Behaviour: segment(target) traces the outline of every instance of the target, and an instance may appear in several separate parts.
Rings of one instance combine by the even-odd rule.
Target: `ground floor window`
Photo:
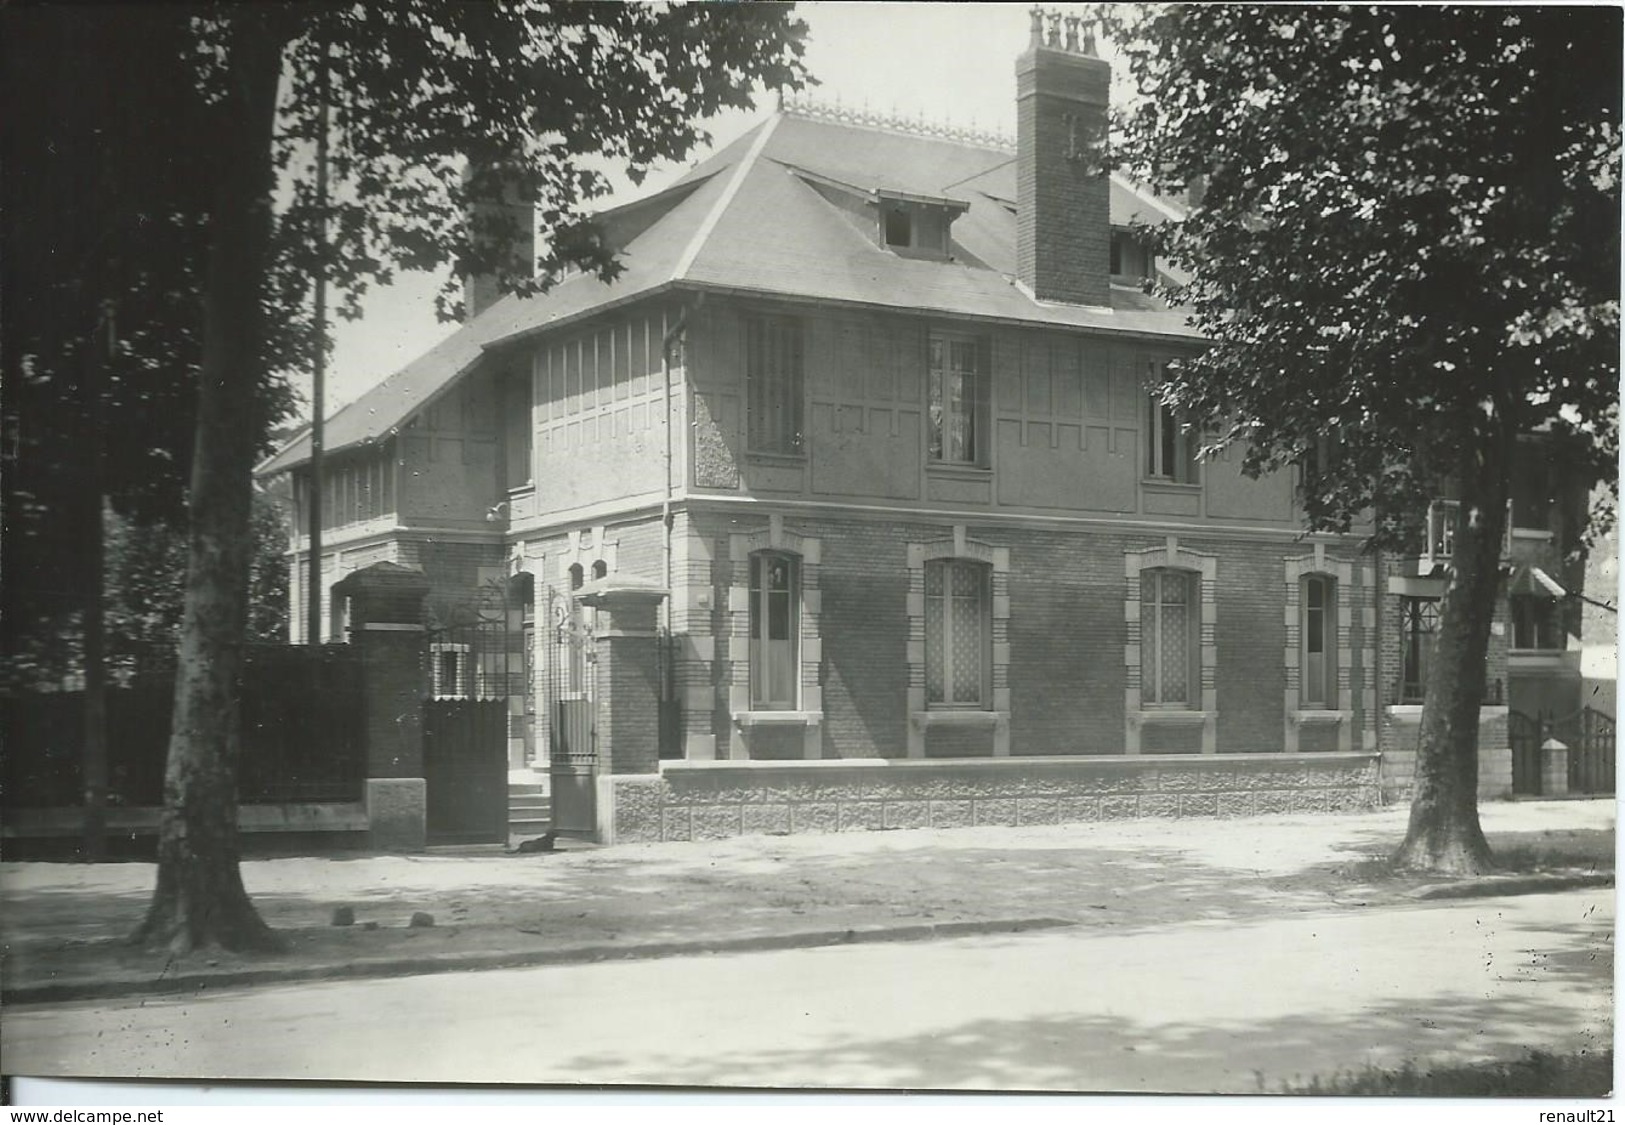
[[[929,706],[984,708],[991,704],[991,628],[990,567],[974,560],[940,559],[925,563],[925,659],[926,701]]]
[[[792,555],[780,552],[756,552],[750,556],[749,647],[751,706],[752,710],[795,710],[798,705],[799,666],[799,617],[800,589],[798,560]]]
[[[1419,703],[1423,701],[1428,670],[1431,662],[1439,618],[1439,602],[1434,598],[1402,597],[1400,604],[1401,669],[1400,703]]]
[[[1315,574],[1303,577],[1300,601],[1302,650],[1300,664],[1300,706],[1331,708],[1336,700],[1336,580],[1328,576]]]
[[[1197,576],[1194,572],[1168,568],[1153,568],[1141,571],[1141,698],[1144,705],[1162,707],[1195,707],[1200,700],[1197,631],[1200,621]]]

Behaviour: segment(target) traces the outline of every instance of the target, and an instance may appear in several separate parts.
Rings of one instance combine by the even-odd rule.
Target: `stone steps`
[[[548,791],[549,787],[545,781],[510,781],[508,789],[508,821],[510,836],[539,836],[551,828],[551,800]]]

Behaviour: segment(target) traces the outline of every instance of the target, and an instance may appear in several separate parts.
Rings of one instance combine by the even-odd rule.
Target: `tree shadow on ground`
[[[837,1034],[794,1048],[769,1048],[705,1060],[681,1053],[626,1056],[602,1052],[564,1055],[552,1060],[587,1083],[678,1083],[702,1086],[1147,1093],[1282,1093],[1284,1088],[1366,1065],[1393,1067],[1408,1060],[1451,1061],[1522,1057],[1535,1044],[1562,1051],[1605,1050],[1611,1045],[1611,1025],[1606,1010],[1590,1021],[1568,1007],[1530,995],[1490,999],[1462,993],[1442,993],[1429,997],[1396,1001],[1332,1023],[1308,1014],[1244,1023],[1146,1023],[1126,1015],[1049,1015],[1023,1019],[973,1019],[944,1030],[872,1041]]]

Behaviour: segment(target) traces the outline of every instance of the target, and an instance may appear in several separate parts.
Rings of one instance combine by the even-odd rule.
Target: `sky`
[[[802,2],[796,10],[809,27],[805,62],[820,84],[803,94],[822,101],[915,117],[923,113],[927,121],[1015,133],[1015,59],[1027,46],[1029,23],[1027,4],[848,3]],[[333,323],[334,353],[328,376],[328,414],[429,349],[455,329],[436,320],[432,301],[446,274],[411,273],[364,298],[362,320]],[[715,143],[684,162],[657,170],[635,192],[622,176],[622,189],[603,203],[609,206],[658,189],[677,178],[685,168],[742,134],[772,109],[772,96],[763,94],[754,113],[730,112],[706,123]],[[295,380],[302,395],[308,395],[309,379]]]

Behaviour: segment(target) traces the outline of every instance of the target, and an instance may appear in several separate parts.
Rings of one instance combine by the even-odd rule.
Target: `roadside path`
[[[177,991],[245,983],[442,971],[447,969],[670,955],[699,949],[742,950],[1008,931],[1061,923],[1100,933],[1135,933],[1202,920],[1238,922],[1336,910],[1418,905],[1410,897],[1423,878],[1381,878],[1380,862],[1404,834],[1404,808],[1374,814],[909,831],[585,848],[529,855],[465,849],[410,856],[365,856],[255,860],[242,864],[245,883],[267,920],[290,940],[290,951],[280,957],[245,959],[218,952],[173,959],[129,949],[118,940],[138,924],[155,876],[152,864],[0,864],[0,937],[6,1003]],[[1491,803],[1481,813],[1493,847],[1513,863],[1612,875],[1615,804],[1611,801]],[[330,926],[334,909],[352,907],[357,925]],[[434,928],[410,929],[406,922],[418,910],[434,915]]]
[[[598,964],[223,991],[185,997],[11,1008],[0,1031],[8,1071],[22,1074],[305,1080],[740,1086],[1150,1092],[1278,1092],[1284,1083],[1362,1066],[1522,1057],[1529,1050],[1599,1050],[1611,1045],[1613,893],[1594,890],[1380,910],[1291,915],[1239,923],[1189,922],[1131,935],[1076,928],[1041,934]]]

